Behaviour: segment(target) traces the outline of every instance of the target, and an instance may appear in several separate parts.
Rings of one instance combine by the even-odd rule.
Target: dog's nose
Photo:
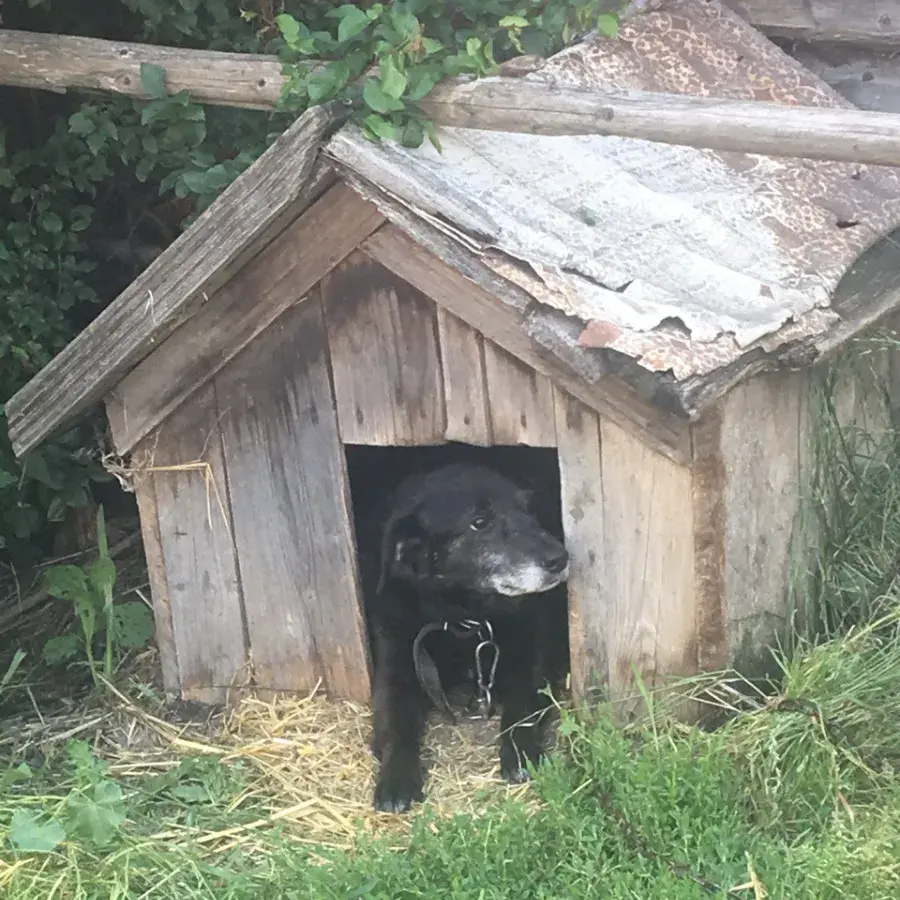
[[[566,550],[562,549],[560,552],[548,557],[545,563],[545,568],[552,573],[558,573],[563,571],[568,564],[569,556]]]

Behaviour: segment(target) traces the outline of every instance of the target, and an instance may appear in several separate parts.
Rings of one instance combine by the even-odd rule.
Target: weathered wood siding
[[[225,702],[229,689],[245,682],[246,645],[239,578],[232,537],[232,522],[214,389],[208,385],[190,398],[145,442],[149,455],[135,461],[138,466],[152,464],[152,471],[143,475],[140,510],[145,537],[149,535],[151,578],[161,656],[169,673],[176,659],[181,697],[206,703]],[[160,550],[165,570],[165,587],[154,563],[153,555]],[[171,621],[172,647],[166,646]],[[155,498],[156,522],[152,516]]]
[[[749,675],[765,672],[773,664],[768,649],[784,632],[789,614],[790,585],[796,553],[803,551],[796,543],[802,492],[805,487],[809,430],[809,378],[806,372],[784,372],[761,375],[731,391],[720,406],[718,462],[724,479],[722,487],[723,525],[718,528],[723,540],[722,572],[718,573],[725,587],[719,626],[723,639],[722,655],[708,661],[707,668],[730,664]],[[709,449],[710,461],[716,458],[715,449]]]
[[[291,306],[297,302],[384,220],[375,208],[342,183],[329,189],[302,217],[296,220],[204,303],[201,309],[170,335],[149,357],[130,372],[115,388],[106,404],[117,450],[123,454],[181,404],[193,392],[213,378],[217,372]],[[154,317],[154,296],[147,294],[146,316]]]
[[[555,390],[555,416],[559,458],[562,515],[567,549],[570,555],[570,576],[568,581],[569,635],[572,688],[577,697],[585,697],[594,688],[606,689],[609,679],[609,654],[615,650],[609,647],[609,634],[617,599],[610,589],[605,556],[603,477],[600,444],[600,420],[597,414],[563,391]]]
[[[490,341],[486,341],[484,347],[485,369],[494,444],[520,444],[538,447],[552,447],[557,446],[552,382],[547,377],[539,373]]]
[[[445,436],[447,440],[463,442],[474,445],[487,446],[492,444],[491,418],[486,379],[484,339],[480,333],[443,308],[438,308],[437,313],[446,409],[446,423]]]
[[[357,250],[322,285],[340,430],[345,443],[392,446],[432,444],[444,441],[445,419],[440,358],[437,340],[436,311],[433,302]]]
[[[321,677],[324,689],[332,696],[367,702],[370,691],[367,645],[360,595],[344,459],[329,376],[325,327],[318,297],[290,309],[216,377],[223,442],[255,684],[264,691],[310,691]]]

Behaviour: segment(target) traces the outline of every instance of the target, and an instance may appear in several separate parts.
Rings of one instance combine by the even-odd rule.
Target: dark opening
[[[561,511],[561,494],[558,455],[556,449],[521,446],[480,447],[459,443],[449,443],[444,445],[419,447],[377,447],[354,445],[345,446],[363,595],[369,597],[377,584],[380,552],[380,531],[391,494],[405,477],[451,463],[467,462],[490,467],[519,485],[533,491],[532,511],[542,526],[564,541]],[[569,640],[566,604],[549,605],[542,613],[539,676],[549,679],[558,689],[569,670]]]

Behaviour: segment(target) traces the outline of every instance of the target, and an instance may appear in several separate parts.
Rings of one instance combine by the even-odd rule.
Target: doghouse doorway
[[[373,589],[377,579],[380,548],[380,530],[388,498],[405,477],[452,463],[478,464],[494,469],[522,487],[533,491],[532,510],[542,525],[561,540],[565,540],[562,518],[560,476],[558,454],[555,448],[508,445],[485,447],[455,442],[440,445],[391,447],[345,444],[349,488],[362,591],[364,596]],[[567,677],[569,669],[569,633],[566,603],[546,608],[542,615],[543,643],[547,656],[541,664],[556,685]]]

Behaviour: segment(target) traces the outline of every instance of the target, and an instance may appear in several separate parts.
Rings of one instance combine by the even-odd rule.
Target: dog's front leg
[[[521,783],[530,777],[527,768],[527,764],[537,765],[541,758],[541,713],[549,702],[533,688],[534,655],[529,650],[530,645],[523,634],[516,640],[509,641],[503,645],[497,673],[497,692],[501,707],[500,765],[503,778],[514,783]]]
[[[400,813],[408,811],[414,802],[423,800],[423,776],[421,762],[421,740],[426,718],[427,700],[417,681],[412,656],[411,643],[379,637],[373,696],[373,752],[381,763],[375,790],[374,804],[376,809],[383,812]]]

